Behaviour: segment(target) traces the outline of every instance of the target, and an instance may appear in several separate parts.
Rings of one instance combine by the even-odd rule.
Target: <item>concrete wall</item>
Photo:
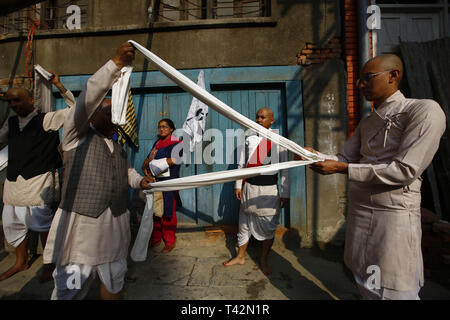
[[[336,154],[341,150],[346,139],[347,111],[344,61],[337,59],[333,59],[322,65],[313,65],[302,69],[304,117],[305,115],[305,145],[326,154]],[[308,168],[306,172],[307,200],[307,220],[301,230],[302,246],[309,246],[316,242],[341,244],[344,240],[342,231],[344,227],[347,200],[346,195],[346,175],[339,174],[324,176],[317,174]]]
[[[338,34],[340,29],[338,16],[339,12],[336,0],[272,0],[272,17],[236,19],[204,20],[197,22],[188,21],[156,23],[153,35],[151,50],[178,69],[237,66],[290,65],[296,64],[296,55],[308,40],[318,44],[327,41]],[[133,0],[124,7],[124,2],[119,0],[93,0],[87,12],[88,26],[80,30],[73,31],[63,30],[44,30],[36,32],[34,46],[34,61],[62,75],[89,74],[93,73],[112,55],[119,44],[131,38],[144,45],[148,40],[146,0]],[[18,38],[10,35],[0,41],[0,50],[2,58],[0,65],[0,80],[9,78],[19,45]],[[22,52],[21,61],[17,71],[17,76],[25,76],[24,64],[25,56]],[[143,71],[144,59],[139,54],[135,62],[136,71]]]

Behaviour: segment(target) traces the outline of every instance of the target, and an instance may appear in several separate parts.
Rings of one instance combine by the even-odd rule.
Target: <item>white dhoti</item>
[[[64,266],[57,266],[53,273],[55,287],[52,293],[51,300],[81,300],[86,296],[93,281],[96,277],[98,275],[108,292],[115,294],[119,293],[123,288],[124,280],[127,269],[127,262],[125,257],[116,261],[94,266],[79,264],[68,264]]]
[[[45,205],[39,206],[26,206],[22,207],[18,206],[4,205],[2,216],[4,234],[7,241],[11,246],[17,247],[22,243],[26,236],[29,229],[38,232],[45,232],[49,231],[53,217],[53,212],[50,207]]]
[[[242,189],[242,197],[239,217],[238,246],[241,246],[248,242],[251,236],[260,241],[271,239],[275,238],[275,232],[280,219],[280,200],[277,185],[261,186],[245,183]]]
[[[239,247],[243,245],[248,242],[251,236],[260,241],[271,239],[275,238],[275,233],[278,223],[279,225],[280,214],[272,216],[257,216],[253,214],[244,212],[245,211],[240,210],[239,215],[239,230],[237,235],[238,243]]]

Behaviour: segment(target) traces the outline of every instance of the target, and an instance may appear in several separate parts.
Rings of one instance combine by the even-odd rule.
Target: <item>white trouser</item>
[[[239,230],[237,235],[238,243],[239,247],[247,243],[252,235],[258,240],[261,241],[275,238],[275,232],[280,218],[280,214],[275,215],[271,216],[257,216],[253,214],[249,214],[244,212],[240,209],[239,216]]]
[[[53,275],[55,286],[51,298],[53,300],[82,300],[87,294],[91,285],[97,274],[107,290],[109,292],[113,294],[119,293],[123,289],[124,280],[127,269],[127,262],[125,258],[123,258],[113,262],[92,266],[80,264],[70,264],[63,266],[57,266],[54,271]]]
[[[6,240],[11,246],[17,247],[22,243],[26,236],[29,229],[38,232],[48,232],[50,228],[54,213],[48,206],[31,206],[23,207],[7,205],[4,205],[2,216],[3,228]]]

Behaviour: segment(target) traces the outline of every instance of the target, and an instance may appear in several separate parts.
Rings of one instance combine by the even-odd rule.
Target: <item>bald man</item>
[[[327,160],[315,163],[310,167],[315,171],[325,175],[337,173],[347,174],[349,181],[348,197],[349,207],[347,222],[344,258],[346,264],[352,271],[363,299],[420,299],[418,294],[423,284],[423,264],[421,248],[421,218],[420,211],[422,174],[431,162],[439,146],[440,139],[445,130],[445,115],[440,106],[433,100],[406,99],[398,89],[403,73],[403,63],[397,55],[388,54],[379,56],[367,62],[362,70],[361,76],[357,83],[365,98],[374,103],[374,110],[369,116],[361,120],[352,137],[345,143],[343,151],[335,156],[326,156]],[[308,147],[309,151],[318,152]]]
[[[7,242],[16,248],[16,261],[14,265],[0,275],[0,281],[4,280],[21,271],[28,269],[28,255],[27,250],[28,232],[29,228],[40,233],[42,245],[44,247],[53,216],[52,208],[59,202],[59,181],[57,169],[61,167],[61,159],[58,151],[59,139],[58,129],[62,127],[68,108],[53,112],[41,113],[36,109],[32,93],[24,88],[12,88],[6,92],[5,97],[10,108],[14,110],[16,114],[5,121],[0,131],[0,142],[8,142],[8,157],[7,178],[5,182],[3,196],[4,207],[2,214],[3,228]],[[58,75],[54,74],[50,82],[59,89],[66,103],[69,107],[73,105],[75,100],[71,92],[65,89],[59,80]],[[41,281],[51,280],[52,265],[44,265]]]
[[[281,170],[281,198],[278,189],[278,174],[268,175],[263,175],[247,179],[244,181],[240,180],[236,181],[235,188],[235,195],[241,202],[239,216],[238,244],[239,248],[237,256],[223,263],[224,266],[241,265],[245,264],[245,256],[247,247],[251,236],[262,242],[262,250],[260,262],[262,272],[266,275],[270,275],[272,271],[268,264],[268,256],[274,240],[276,228],[279,222],[281,209],[286,206],[289,201],[289,191],[288,170]],[[253,133],[246,137],[245,142],[245,148],[242,148],[239,156],[239,160],[238,168],[249,167],[253,167],[288,161],[287,150]],[[256,112],[256,122],[268,130],[274,122],[273,110],[264,106]]]

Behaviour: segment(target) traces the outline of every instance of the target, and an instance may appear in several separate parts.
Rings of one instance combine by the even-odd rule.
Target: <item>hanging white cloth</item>
[[[202,141],[203,135],[205,131],[206,127],[206,118],[208,114],[208,106],[194,96],[192,100],[188,114],[186,119],[183,125],[183,129],[187,136],[189,140],[189,144],[190,152],[193,152],[196,144]],[[202,69],[198,76],[197,84],[200,88],[205,89],[204,71]],[[184,142],[187,143],[187,141]]]
[[[35,79],[33,96],[34,98],[34,106],[43,113],[52,111],[53,101],[52,88],[52,84],[50,81],[53,75],[47,71],[41,66],[38,64],[34,66],[34,75]]]
[[[126,116],[128,104],[128,95],[130,87],[130,83],[129,80],[133,69],[134,68],[130,66],[126,66],[121,69],[119,78],[117,80],[112,86],[112,96],[111,101],[112,105],[111,109],[112,115],[112,122],[117,125],[121,126],[126,124]]]
[[[215,110],[231,120],[248,129],[251,129],[267,139],[272,141],[301,156],[306,159],[313,160],[323,160],[321,157],[303,148],[296,143],[266,128],[247,118],[218,99],[207,91],[196,84],[160,58],[133,40],[128,41],[146,57],[146,58],[152,62],[155,67],[182,88]]]
[[[148,245],[153,229],[153,193],[146,194],[146,203],[144,211],[141,220],[139,230],[137,235],[132,249],[130,255],[133,261],[139,262],[141,261],[145,261],[147,256]]]

